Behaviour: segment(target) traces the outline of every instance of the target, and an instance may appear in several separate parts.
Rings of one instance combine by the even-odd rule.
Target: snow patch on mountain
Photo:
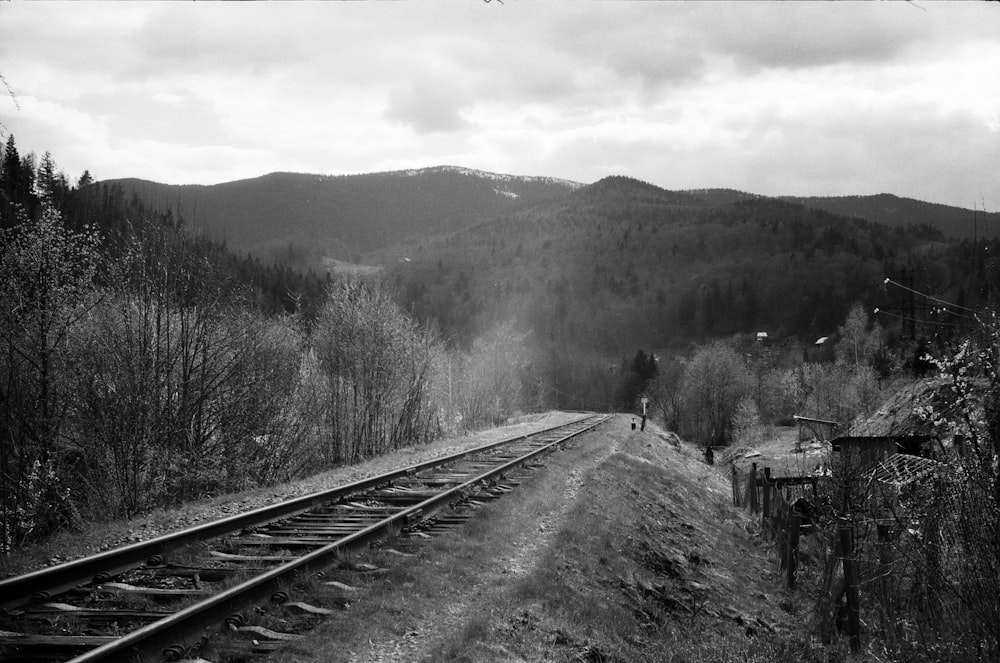
[[[585,184],[559,178],[534,176],[524,176],[496,173],[463,167],[446,165],[426,168],[398,171],[405,176],[416,176],[431,173],[452,173],[502,183],[510,183],[514,182],[556,184],[572,189],[582,188]],[[510,192],[502,195],[509,195]]]

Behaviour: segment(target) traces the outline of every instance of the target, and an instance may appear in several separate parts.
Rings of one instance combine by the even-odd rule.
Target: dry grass
[[[471,617],[476,627],[459,634],[427,660],[482,661],[773,661],[794,653],[795,660],[808,660],[808,643],[799,642],[786,630],[797,602],[775,587],[771,563],[746,531],[744,516],[728,507],[725,483],[692,455],[665,448],[647,435],[631,433],[622,440],[621,450],[587,475],[587,484],[562,527],[536,568],[509,591],[499,611],[494,604]]]

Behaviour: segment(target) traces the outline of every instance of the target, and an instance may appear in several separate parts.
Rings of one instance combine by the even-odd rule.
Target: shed
[[[796,423],[798,427],[798,435],[796,443],[796,453],[801,451],[803,442],[821,441],[825,442],[831,440],[840,426],[839,422],[797,415],[793,415],[793,419]]]

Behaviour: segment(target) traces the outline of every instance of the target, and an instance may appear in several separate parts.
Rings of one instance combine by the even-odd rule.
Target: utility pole
[[[974,239],[973,243],[974,253],[977,243],[978,234],[977,221],[977,208],[974,200],[973,207],[973,217],[974,235]]]
[[[908,319],[909,335],[912,340],[916,341],[916,316],[915,285],[915,273],[913,269],[904,272],[904,279],[907,286],[909,321]]]
[[[911,340],[916,341],[916,315],[918,307],[916,300],[915,283],[915,269],[903,269],[896,284],[906,292],[906,298],[905,302],[891,306],[880,307],[880,310],[897,312],[903,321],[902,331]],[[926,310],[926,306],[920,305],[921,310]],[[886,279],[887,284],[891,279]]]

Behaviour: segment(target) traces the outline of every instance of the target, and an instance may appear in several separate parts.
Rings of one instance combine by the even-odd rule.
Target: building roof
[[[793,419],[796,421],[802,421],[810,423],[814,423],[830,425],[836,426],[840,425],[840,422],[808,417],[797,415],[793,415]]]
[[[933,473],[938,468],[943,466],[939,462],[929,459],[911,455],[898,453],[892,455],[873,469],[870,474],[869,481],[882,483],[890,485],[898,489]]]
[[[934,436],[924,435],[900,435],[898,436],[846,436],[838,437],[831,441],[832,449],[835,453],[841,451],[844,446],[886,446],[893,444],[900,452],[916,456],[925,451],[928,445],[936,439]]]

